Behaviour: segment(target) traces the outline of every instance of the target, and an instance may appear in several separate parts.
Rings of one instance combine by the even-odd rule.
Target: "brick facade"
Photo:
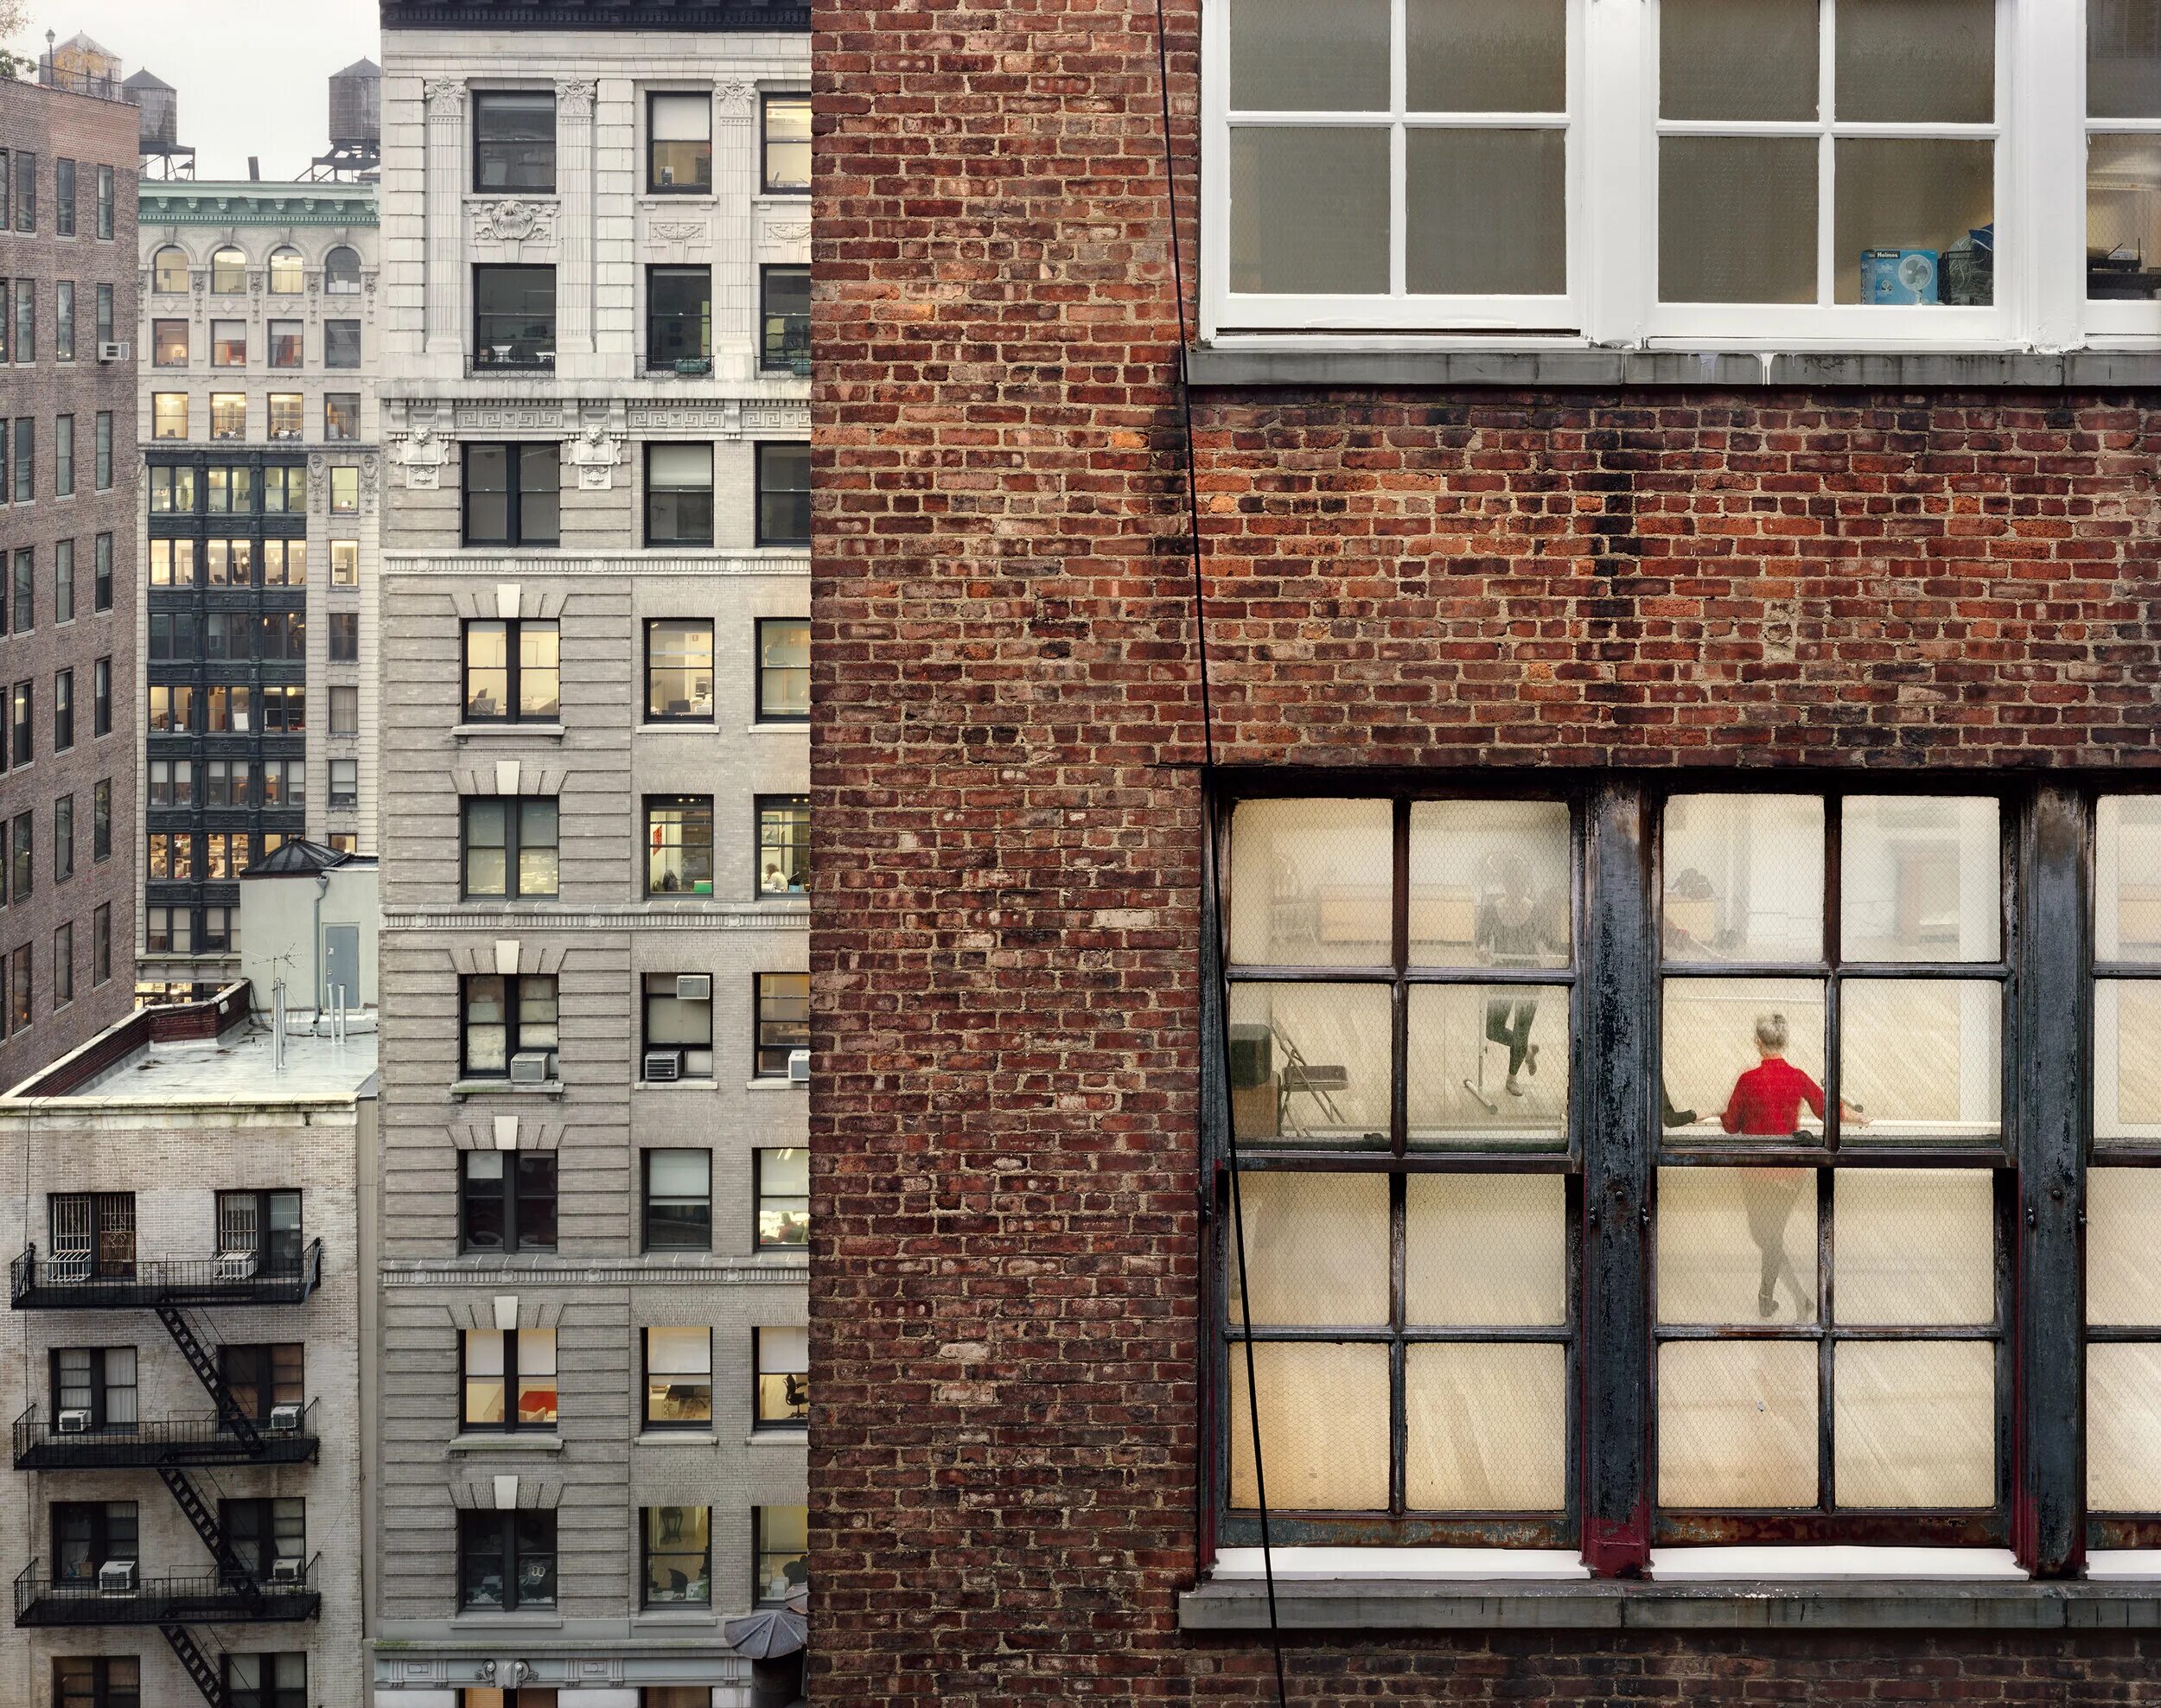
[[[813,898],[813,1693],[879,1704],[1271,1700],[1265,1647],[1179,1632],[1175,1595],[1196,1576],[1204,1231],[1197,1212],[1202,744],[1152,6],[1025,0],[994,7],[819,6],[818,527],[814,564]],[[1329,768],[2009,768],[2153,766],[2161,674],[2161,413],[2147,396],[2043,392],[1719,391],[1680,387],[1603,392],[1201,392],[1195,400],[1217,762]],[[2146,1638],[1556,1635],[1290,1641],[1292,1700],[2158,1700]],[[1195,4],[1168,0],[1182,214],[1195,210]]]

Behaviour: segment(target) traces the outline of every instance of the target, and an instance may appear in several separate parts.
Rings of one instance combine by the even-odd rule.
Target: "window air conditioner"
[[[70,1408],[60,1411],[57,1417],[57,1432],[63,1434],[86,1433],[91,1429],[92,1413],[87,1408]]]
[[[55,1284],[73,1284],[86,1282],[90,1278],[92,1265],[91,1254],[86,1252],[57,1252],[47,1262],[48,1280]]]
[[[98,347],[98,360],[101,363],[125,362],[130,359],[131,347],[128,343],[120,341],[100,341]]]
[[[807,1084],[810,1078],[810,1053],[808,1049],[796,1049],[790,1052],[788,1059],[788,1080],[794,1083]]]
[[[303,1408],[298,1404],[280,1404],[273,1406],[270,1413],[269,1428],[272,1432],[287,1433],[296,1432],[300,1427]]]
[[[647,1083],[676,1081],[682,1077],[682,1055],[678,1050],[647,1051],[644,1055],[642,1077]]]
[[[269,1581],[275,1585],[297,1585],[304,1584],[306,1573],[306,1561],[297,1557],[279,1557],[272,1562]]]
[[[215,1279],[220,1283],[237,1283],[252,1279],[257,1272],[258,1259],[256,1252],[242,1251],[221,1252],[215,1262]]]
[[[99,1573],[99,1587],[101,1592],[108,1594],[133,1594],[137,1586],[137,1563],[132,1560],[110,1560],[101,1564]]]
[[[549,1054],[544,1051],[529,1051],[517,1053],[512,1058],[509,1068],[509,1080],[515,1085],[536,1086],[546,1083],[549,1078]]]
[[[676,997],[679,1002],[709,1002],[711,997],[711,975],[678,975],[676,982]]]

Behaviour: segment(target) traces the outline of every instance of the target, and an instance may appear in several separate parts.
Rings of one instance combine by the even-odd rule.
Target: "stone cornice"
[[[482,29],[499,32],[525,29],[583,29],[625,31],[808,31],[811,9],[805,0],[380,0],[380,20],[383,29]]]
[[[277,185],[207,190],[200,186],[163,187],[145,183],[140,188],[138,225],[148,228],[160,226],[375,226],[379,220],[373,194],[343,196],[322,194],[319,189]]]
[[[464,1286],[484,1286],[499,1289],[537,1289],[568,1286],[644,1286],[674,1284],[770,1285],[800,1286],[807,1284],[807,1263],[768,1263],[722,1260],[675,1265],[624,1259],[561,1260],[530,1265],[476,1265],[450,1261],[380,1261],[378,1271],[379,1284],[386,1288]]]
[[[469,912],[427,911],[387,908],[380,915],[383,931],[484,932],[498,936],[513,932],[686,930],[691,931],[806,932],[809,922],[808,906],[800,903],[787,908],[748,905],[738,908],[688,905],[674,908],[604,909],[571,908],[560,909],[477,908]]]

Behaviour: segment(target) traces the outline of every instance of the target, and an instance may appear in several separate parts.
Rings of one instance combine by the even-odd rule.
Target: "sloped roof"
[[[123,86],[131,89],[146,89],[171,90],[173,86],[146,69],[138,72],[124,80]]]
[[[303,838],[296,838],[284,843],[277,851],[250,866],[241,876],[245,878],[315,874],[355,864],[373,864],[373,858],[334,849]]]

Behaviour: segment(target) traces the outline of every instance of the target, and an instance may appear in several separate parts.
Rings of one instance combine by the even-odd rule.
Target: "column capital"
[[[432,119],[462,119],[468,98],[467,86],[458,79],[443,78],[429,80],[424,86],[424,96],[429,118]]]
[[[569,80],[558,83],[557,93],[559,113],[566,118],[590,119],[593,113],[596,93],[596,82],[590,80]]]

